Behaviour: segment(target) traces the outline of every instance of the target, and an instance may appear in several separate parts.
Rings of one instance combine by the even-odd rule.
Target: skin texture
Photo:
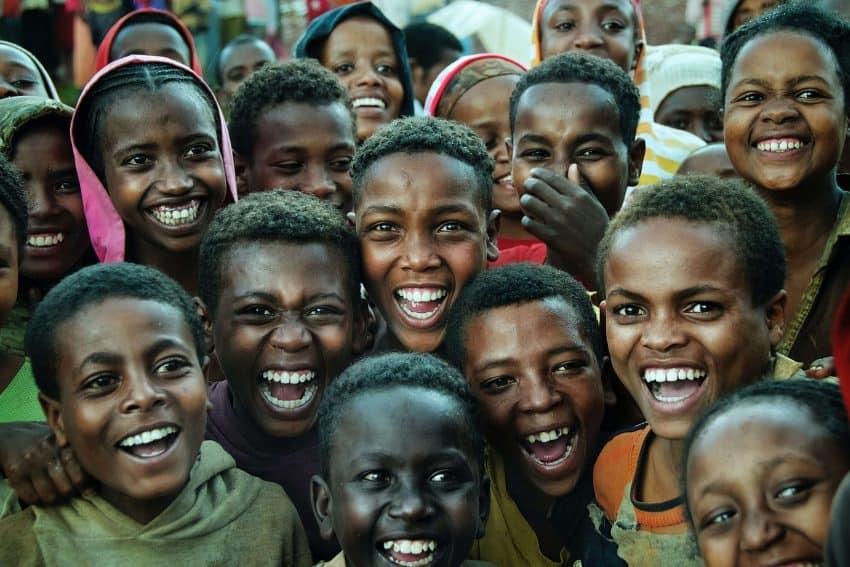
[[[24,95],[41,96],[48,97],[48,92],[37,69],[30,59],[19,51],[8,46],[0,45],[0,98]]]
[[[178,31],[169,25],[158,23],[140,23],[126,26],[116,36],[110,52],[110,62],[132,54],[160,56],[174,60],[185,65],[191,64],[189,46]]]
[[[510,147],[512,152],[512,178],[521,195],[520,202],[524,213],[523,224],[529,232],[547,243],[550,263],[568,271],[589,286],[595,288],[594,264],[597,246],[607,226],[609,217],[614,215],[622,205],[627,186],[638,184],[645,146],[639,138],[630,147],[624,142],[620,127],[618,108],[611,94],[597,85],[574,83],[545,83],[529,87],[519,99]],[[563,100],[571,100],[571,105],[563,105]]]
[[[17,294],[19,263],[18,247],[14,223],[10,214],[5,207],[0,206],[0,324],[4,323],[15,303]]]
[[[356,146],[351,114],[342,102],[318,106],[307,103],[286,102],[267,109],[258,116],[256,123],[256,136],[253,156],[237,158],[237,178],[244,191],[251,192],[280,188],[313,194],[346,212],[352,209],[352,185],[349,168]]]
[[[521,224],[522,212],[517,191],[511,177],[511,154],[505,142],[510,136],[509,111],[509,103],[511,92],[519,79],[519,75],[504,75],[483,80],[472,87],[457,100],[448,118],[469,126],[485,143],[488,153],[494,160],[495,164],[493,176],[493,206],[501,211],[500,236],[506,236],[510,238],[532,238]]]
[[[409,60],[411,69],[411,74],[414,90],[414,96],[420,103],[424,105],[429,89],[440,73],[449,65],[460,57],[463,53],[454,49],[444,48],[436,62],[427,69],[423,68],[412,56]]]
[[[106,121],[99,146],[105,165],[105,184],[115,207],[127,226],[128,251],[133,258],[144,263],[162,264],[175,253],[197,251],[204,231],[224,200],[226,188],[224,169],[218,143],[216,127],[211,108],[193,88],[171,83],[156,92],[143,91],[129,94],[110,107],[110,120]],[[186,206],[193,201],[199,202],[197,217],[192,223],[174,226],[165,225],[153,216],[154,208],[163,206],[174,207]]]
[[[416,352],[434,352],[444,339],[446,316],[464,285],[486,266],[486,262],[499,257],[495,242],[498,213],[485,211],[474,188],[477,182],[471,166],[452,157],[430,152],[411,154],[391,154],[376,161],[369,169],[352,217],[361,243],[366,287],[388,325],[388,345]],[[406,302],[397,295],[402,290],[437,290],[446,294],[426,310],[433,313],[427,318],[417,319],[406,313],[402,306]]]
[[[561,53],[577,50],[585,51],[594,55],[611,60],[628,73],[633,70],[643,45],[639,38],[634,9],[628,0],[550,0],[544,9],[541,19],[540,32],[542,59]]]
[[[254,73],[265,65],[274,63],[276,59],[275,53],[267,43],[259,39],[255,41],[225,48],[221,55],[219,70],[222,82],[217,94],[220,102],[224,105],[229,104],[238,87]]]
[[[260,242],[236,242],[223,257],[224,269],[218,306],[215,315],[204,309],[206,324],[210,329],[222,369],[230,384],[236,412],[273,437],[296,437],[302,435],[313,426],[326,385],[339,374],[362,348],[365,331],[364,307],[358,297],[352,297],[347,264],[339,249],[322,243]],[[311,382],[318,387],[312,398],[300,407],[291,409],[280,408],[269,402],[261,392],[264,372],[269,370],[290,371],[310,370],[316,374]],[[287,386],[298,392],[289,395],[290,400],[300,398],[307,387]],[[251,262],[237,261],[243,258],[251,258]]]
[[[835,169],[841,155],[848,125],[845,101],[839,78],[837,62],[827,47],[809,36],[784,31],[756,37],[742,48],[732,69],[726,98],[724,123],[729,157],[742,177],[764,191],[790,191],[798,189],[810,195],[812,186],[834,185]],[[803,148],[783,153],[774,153],[760,150],[755,146],[761,140],[793,137],[803,142]]]
[[[337,536],[349,567],[389,567],[393,565],[384,549],[383,542],[396,539],[433,540],[437,545],[431,566],[451,567],[461,564],[470,552],[474,539],[482,535],[488,507],[489,490],[471,444],[467,423],[456,400],[429,389],[404,387],[356,394],[343,408],[330,450],[329,478],[314,477],[312,488],[314,510],[324,537]]]
[[[100,482],[99,494],[124,514],[143,524],[148,523],[167,507],[187,482],[204,436],[208,406],[204,377],[191,331],[180,312],[174,307],[153,301],[113,297],[83,309],[57,328],[55,348],[59,401],[41,396],[42,404],[59,446],[72,448],[84,470]],[[177,432],[163,453],[149,458],[136,457],[117,445],[128,436],[164,426],[176,426]]]
[[[745,23],[759,16],[769,9],[777,5],[782,3],[782,0],[741,0],[736,9],[732,17],[732,32]]]
[[[90,244],[68,131],[56,123],[43,122],[26,129],[16,137],[12,163],[21,174],[29,199],[28,239],[47,235],[51,237],[61,233],[64,239],[57,244],[49,246],[36,246],[35,242],[27,244],[21,268],[22,274],[34,280],[47,281],[57,281],[69,273],[80,261]]]
[[[659,106],[655,114],[655,121],[666,126],[690,132],[708,143],[723,141],[723,124],[719,105],[719,90],[713,87],[705,86],[687,86],[675,90],[666,97]]]
[[[404,94],[400,77],[399,64],[389,32],[381,24],[367,17],[353,17],[339,24],[327,39],[321,51],[320,60],[321,64],[335,73],[348,90],[356,110],[358,127],[357,136],[360,141],[367,139],[379,127],[399,117]],[[383,102],[380,106],[358,106],[358,101],[365,98],[376,98]]]
[[[682,174],[705,174],[714,175],[723,179],[736,178],[740,177],[733,167],[723,143],[715,143],[713,144],[708,144],[693,151],[681,164],[677,173]]]
[[[846,447],[839,446],[808,410],[788,400],[772,399],[745,402],[718,417],[702,433],[691,450],[687,468],[687,496],[701,551],[708,567],[808,564],[822,563],[833,497],[843,477],[850,467]]]
[[[517,470],[527,485],[551,499],[569,494],[574,488],[594,449],[603,414],[603,391],[600,368],[591,346],[575,323],[579,320],[572,307],[562,298],[552,298],[502,307],[483,312],[469,321],[466,330],[464,372],[480,404],[481,415],[489,442],[504,456],[506,468]],[[526,437],[530,435],[569,426],[571,441],[565,443],[564,454],[573,446],[566,460],[554,466],[545,464],[532,457]]]

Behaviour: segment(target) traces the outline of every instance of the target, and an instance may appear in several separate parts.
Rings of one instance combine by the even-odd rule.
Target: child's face
[[[60,446],[70,445],[83,468],[101,483],[100,494],[124,513],[144,523],[162,511],[187,482],[204,436],[207,409],[206,386],[192,333],[181,312],[175,307],[154,301],[132,298],[112,297],[82,310],[56,328],[55,351],[59,400],[43,399],[46,414]]]
[[[768,371],[772,349],[781,337],[784,320],[784,291],[761,306],[752,305],[752,290],[745,271],[722,227],[674,218],[656,218],[624,230],[614,238],[604,270],[606,297],[601,306],[605,313],[607,339],[613,368],[658,436],[667,439],[683,439],[696,416],[720,397],[758,379]]]
[[[12,162],[22,175],[29,202],[28,236],[21,269],[25,276],[39,280],[57,280],[67,274],[78,263],[90,244],[68,131],[53,124],[38,124],[19,135],[16,140]]]
[[[505,142],[510,137],[509,102],[512,91],[519,79],[519,75],[505,75],[484,80],[473,86],[458,99],[448,118],[469,126],[485,143],[489,154],[494,159],[495,165],[493,175],[493,206],[506,215],[522,216],[518,194],[511,177],[510,153]]]
[[[143,91],[130,93],[112,106],[101,136],[100,150],[104,161],[106,186],[115,207],[129,229],[128,237],[151,247],[170,252],[183,252],[196,249],[207,226],[224,200],[226,188],[225,176],[212,109],[192,87],[171,83],[154,92]]]
[[[47,97],[48,93],[40,74],[33,62],[26,56],[18,50],[6,45],[0,45],[0,99],[12,96],[26,95]]]
[[[693,151],[680,165],[677,174],[707,174],[726,179],[741,178],[732,165],[727,152],[726,147],[723,143],[715,143],[704,146]]]
[[[488,259],[495,259],[495,216],[484,210],[475,188],[477,181],[471,166],[449,156],[429,152],[415,154],[397,153],[381,158],[370,167],[354,216],[363,254],[364,274],[368,291],[386,320],[391,335],[408,351],[432,352],[440,346],[444,336],[447,313],[465,284],[484,268]]]
[[[354,17],[339,24],[327,39],[322,49],[320,59],[322,65],[334,72],[349,91],[357,116],[357,138],[365,141],[378,127],[399,117],[404,96],[404,89],[400,77],[399,63],[390,34],[379,22],[367,17]]]
[[[348,567],[368,567],[382,565],[419,565],[457,567],[466,559],[475,538],[481,535],[489,494],[470,440],[469,427],[457,402],[440,393],[420,388],[400,387],[358,394],[342,408],[330,452],[329,479],[314,478],[313,494],[314,506],[324,537],[335,535],[342,547]]]
[[[744,179],[765,190],[779,191],[832,181],[841,155],[848,125],[845,102],[836,60],[827,47],[817,40],[794,32],[782,31],[755,38],[742,48],[731,72],[726,100],[724,121],[728,154],[735,168]]]
[[[364,327],[362,306],[359,299],[351,296],[347,262],[338,248],[322,243],[255,242],[238,242],[224,255],[218,307],[212,321],[213,338],[218,358],[231,387],[238,413],[249,416],[264,432],[276,437],[298,437],[313,426],[326,385],[345,368],[360,349]],[[250,262],[239,261],[243,258],[251,258]]]
[[[611,60],[626,72],[630,72],[634,67],[640,47],[637,43],[636,19],[634,9],[629,0],[549,0],[543,12],[540,23],[540,42],[543,59],[562,53],[579,50]]]
[[[723,141],[723,125],[719,103],[719,89],[708,86],[688,86],[674,90],[661,103],[655,113],[656,122],[673,128],[690,132],[708,143]]]
[[[512,142],[512,165],[513,181],[522,194],[525,182],[534,168],[548,169],[566,177],[570,164],[577,164],[582,186],[599,200],[611,217],[621,208],[627,187],[637,183],[642,163],[642,147],[636,142],[631,148],[625,144],[620,130],[619,109],[612,95],[597,85],[578,83],[546,83],[529,87],[518,100]],[[570,100],[569,105],[562,104],[564,100]]]
[[[168,25],[160,23],[140,23],[126,26],[117,34],[110,51],[110,60],[113,61],[129,55],[143,55],[158,56],[168,58],[187,66],[191,64],[191,57],[189,47],[185,40],[176,29]]]
[[[479,401],[488,439],[512,466],[517,467],[527,479],[543,493],[552,497],[564,496],[572,490],[593,453],[603,414],[603,390],[599,365],[588,341],[579,327],[579,319],[574,310],[563,298],[549,298],[493,309],[479,314],[469,322],[466,331],[464,371]]]
[[[4,206],[0,205],[0,325],[2,325],[13,308],[17,298],[19,261],[18,254],[18,246],[14,222],[9,212]]]
[[[273,63],[276,59],[275,53],[267,43],[259,39],[248,43],[240,44],[227,49],[219,68],[222,81],[220,92],[224,94],[227,100],[231,99],[239,86],[257,71],[267,64]]]
[[[687,466],[687,496],[701,552],[708,567],[772,565],[822,565],[832,499],[850,464],[846,457],[847,447],[839,447],[808,410],[788,401],[764,400],[736,407],[712,422],[693,445]]]
[[[247,191],[252,192],[280,188],[314,194],[346,212],[351,210],[352,184],[349,169],[356,145],[350,112],[342,103],[317,106],[306,103],[287,102],[268,109],[258,117],[256,125],[257,138],[254,143],[254,152],[251,160],[245,160],[244,178]]]

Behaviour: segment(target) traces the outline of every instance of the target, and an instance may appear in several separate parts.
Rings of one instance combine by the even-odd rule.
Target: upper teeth
[[[177,428],[173,426],[166,426],[166,427],[154,429],[130,436],[120,441],[119,445],[123,447],[129,447],[148,444],[157,441],[177,432]]]
[[[45,234],[29,235],[27,239],[27,244],[31,246],[40,247],[47,247],[56,245],[64,240],[64,233],[56,233],[54,234]]]
[[[570,433],[570,429],[567,427],[563,427],[552,430],[533,434],[526,437],[526,442],[531,443],[540,442],[545,443],[553,441]]]
[[[783,152],[799,148],[803,146],[803,142],[796,140],[767,140],[757,143],[757,149],[761,151],[776,152]]]
[[[381,99],[369,97],[364,97],[352,100],[352,105],[355,109],[364,106],[377,107],[381,108],[385,108],[386,106],[385,102]]]
[[[651,368],[645,370],[643,378],[645,382],[649,383],[658,382],[674,382],[680,380],[695,380],[704,378],[707,374],[704,370],[689,368]]]
[[[191,223],[196,220],[200,202],[197,200],[193,200],[177,207],[172,207],[164,205],[159,206],[151,210],[152,213],[159,222],[168,225],[175,225]]]
[[[419,540],[400,539],[384,541],[383,546],[384,550],[407,555],[420,555],[424,553],[428,555],[413,561],[404,561],[399,558],[392,555],[387,555],[391,562],[406,567],[423,567],[430,564],[434,558],[433,552],[437,549],[437,543],[433,540]]]
[[[396,291],[396,294],[400,297],[409,301],[423,302],[436,300],[446,296],[447,294],[446,289],[432,289],[432,290],[417,288],[404,288]]]
[[[315,372],[311,371],[292,371],[294,372],[272,370],[263,371],[262,377],[266,380],[284,384],[295,384],[307,382],[313,380],[315,376]]]

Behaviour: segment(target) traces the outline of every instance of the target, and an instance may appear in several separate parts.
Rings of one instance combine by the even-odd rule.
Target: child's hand
[[[6,478],[20,500],[27,504],[50,504],[79,493],[86,484],[86,477],[70,447],[60,448],[47,425],[43,423],[15,422],[0,425],[0,470]]]
[[[580,179],[577,164],[570,164],[567,179],[547,169],[535,168],[524,184],[525,193],[519,198],[524,214],[522,224],[529,232],[546,243],[548,250],[548,263],[568,272],[581,281],[590,289],[596,289],[596,279],[594,267],[597,247],[608,225],[609,220],[607,212],[595,196],[580,185]]]
[[[808,369],[805,370],[806,376],[810,378],[820,379],[836,375],[835,363],[834,362],[834,357],[826,357],[820,358],[812,362]]]

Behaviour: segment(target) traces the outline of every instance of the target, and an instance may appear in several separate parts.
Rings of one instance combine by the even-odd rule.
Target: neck
[[[531,527],[537,538],[540,551],[552,560],[559,560],[563,546],[550,521],[549,516],[551,510],[555,503],[555,499],[545,494],[530,483],[522,474],[518,466],[512,466],[510,462],[505,461],[505,480],[507,491],[521,513]]]
[[[108,502],[118,510],[138,523],[142,525],[147,525],[164,511],[176,498],[177,494],[159,497],[155,499],[139,501],[124,494],[120,494],[109,489],[101,485],[100,495]]]
[[[171,252],[136,239],[131,239],[127,248],[127,259],[131,261],[157,269],[177,281],[191,297],[198,294],[198,246],[183,252]]]
[[[639,490],[638,498],[642,501],[652,503],[665,502],[681,496],[679,479],[681,474],[681,460],[684,449],[684,439],[665,439],[653,435],[645,469]]]

